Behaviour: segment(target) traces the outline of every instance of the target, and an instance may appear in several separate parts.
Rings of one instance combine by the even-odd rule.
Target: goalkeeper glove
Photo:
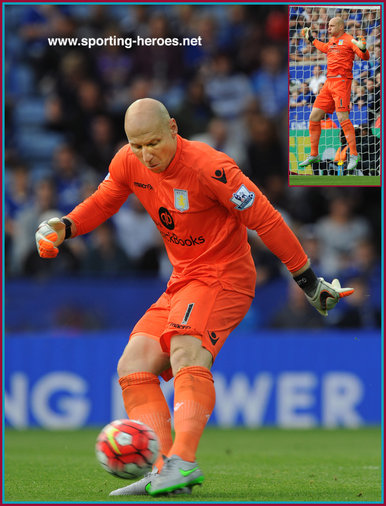
[[[333,309],[340,299],[353,293],[355,289],[349,288],[342,288],[338,279],[334,279],[330,284],[321,277],[317,278],[311,268],[309,268],[303,273],[293,278],[304,291],[307,299],[312,306],[316,308],[318,312],[324,316],[328,316],[328,310]]]
[[[67,238],[71,236],[71,222],[66,219],[62,220],[56,217],[44,221],[39,225],[35,235],[36,244],[39,255],[44,258],[55,258],[59,252],[58,246]]]
[[[302,36],[311,43],[313,42],[314,38],[312,35],[310,27],[305,27],[307,28],[302,29]]]
[[[360,37],[359,40],[353,39],[350,41],[354,44],[363,52],[366,52],[366,41],[364,37]]]

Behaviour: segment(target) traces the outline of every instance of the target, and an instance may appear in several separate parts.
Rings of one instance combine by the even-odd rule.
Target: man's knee
[[[197,366],[201,366],[210,369],[213,361],[211,353],[206,349],[202,347],[201,339],[193,336],[176,335],[171,337],[170,354],[170,361],[174,376],[182,367]]]
[[[130,352],[130,348],[126,347],[124,351],[118,361],[117,368],[118,377],[121,378],[129,374],[136,372],[141,372],[138,369],[138,365],[135,360],[133,356]]]
[[[315,121],[313,122],[321,121],[323,118],[326,112],[321,109],[317,108],[314,107],[311,112],[309,119],[309,121]]]
[[[337,110],[337,117],[339,122],[341,123],[341,122],[346,120],[349,119],[349,113],[346,111],[342,111],[338,112]]]
[[[131,338],[118,362],[117,369],[119,378],[126,376],[126,375],[138,372],[149,372],[157,375],[157,376],[170,367],[169,356],[163,352],[158,342],[148,337],[140,335]]]
[[[123,353],[118,361],[117,368],[118,377],[121,378],[125,376],[131,372],[131,366],[130,362],[129,357],[125,356],[125,353]]]

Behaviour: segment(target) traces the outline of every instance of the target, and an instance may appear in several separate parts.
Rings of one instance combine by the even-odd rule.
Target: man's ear
[[[178,134],[178,127],[175,119],[173,118],[171,118],[170,121],[170,130],[173,136]]]

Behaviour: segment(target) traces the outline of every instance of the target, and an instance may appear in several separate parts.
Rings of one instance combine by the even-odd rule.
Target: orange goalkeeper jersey
[[[364,53],[354,44],[351,41],[353,37],[346,33],[338,38],[332,36],[328,43],[324,43],[314,38],[313,44],[317,49],[327,54],[327,78],[339,76],[352,79],[353,78],[352,69],[355,56],[356,55],[363,60],[369,60],[370,56],[368,50]]]
[[[270,250],[283,261],[292,273],[305,265],[307,258],[299,242],[280,215],[251,180],[246,177],[231,158],[201,142],[189,141],[177,136],[177,152],[165,172],[155,174],[143,165],[132,152],[129,144],[120,149],[111,162],[108,175],[93,195],[80,204],[68,215],[77,226],[77,235],[87,233],[118,211],[131,193],[135,193],[154,221],[163,238],[169,258],[174,268],[169,284],[188,279],[198,279],[208,282],[220,282],[224,288],[253,295],[255,286],[256,274],[247,239],[247,228],[255,230]]]

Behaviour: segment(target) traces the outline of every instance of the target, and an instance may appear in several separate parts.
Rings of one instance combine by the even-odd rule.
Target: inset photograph
[[[359,7],[319,6],[289,6],[289,186],[381,186],[381,116],[381,42],[380,31],[381,13],[380,6]]]

